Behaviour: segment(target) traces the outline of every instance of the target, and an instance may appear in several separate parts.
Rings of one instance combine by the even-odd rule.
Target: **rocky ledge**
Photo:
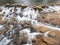
[[[42,5],[34,6],[36,5],[32,6],[28,6],[15,4],[9,4],[1,6],[0,7],[0,45],[60,45],[60,6],[56,6]]]

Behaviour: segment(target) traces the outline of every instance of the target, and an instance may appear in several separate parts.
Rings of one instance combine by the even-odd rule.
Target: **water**
[[[54,3],[59,2],[59,0],[0,0],[0,5],[10,3],[11,4],[15,3],[20,4],[31,5],[36,5],[43,4]]]
[[[17,7],[17,11],[15,11],[15,13],[17,14],[15,18],[17,20],[18,25],[21,25],[18,22],[21,22],[21,21],[27,21],[28,22],[30,21],[31,23],[30,23],[32,27],[36,28],[36,26],[39,26],[39,27],[42,26],[48,28],[48,29],[54,29],[54,30],[57,30],[60,31],[60,28],[49,25],[48,24],[46,24],[39,22],[37,20],[35,20],[39,13],[38,13],[38,11],[34,11],[34,9],[31,10],[31,7],[27,7],[23,10],[23,12],[21,12],[21,7]],[[44,35],[44,37],[47,37],[48,36],[48,34],[51,30],[50,30],[43,34],[39,32],[36,31],[36,32],[32,32],[30,31],[31,29],[30,28],[26,28],[19,31],[20,37],[23,37],[23,34],[26,34],[27,35],[28,41],[27,41],[27,44],[24,44],[24,45],[32,45],[32,39],[34,39],[36,37],[36,35],[41,34],[41,35]],[[8,19],[11,20],[11,17],[13,18],[14,15],[13,14],[14,13],[14,7],[12,8],[11,6],[10,8],[6,8],[6,7],[3,8],[3,7],[0,8],[2,9],[2,13],[5,12],[5,14],[4,14],[3,19],[5,17],[5,19]],[[0,45],[7,45],[8,43],[12,41],[10,39],[8,39],[8,37],[10,38],[10,36],[12,36],[12,35],[9,35],[8,37],[5,37],[0,41]],[[52,6],[54,10],[59,11],[60,10],[60,6]],[[10,25],[10,27],[11,29],[9,30],[9,32],[6,32],[11,34],[11,31],[10,30],[12,30],[12,28],[14,28],[15,25]],[[21,13],[21,15],[23,15],[23,17],[20,17],[20,15],[18,14],[19,11]],[[2,28],[4,26],[0,25],[0,28]],[[50,8],[47,8],[45,11]],[[32,18],[30,18],[30,14]],[[13,11],[10,11],[12,9]],[[52,9],[50,9],[51,11]],[[34,19],[33,17],[35,17]],[[13,15],[13,16],[10,15]],[[27,14],[27,17],[26,17]],[[38,29],[35,29],[38,30]],[[50,6],[49,6],[51,8]],[[11,13],[11,12],[13,12]],[[9,15],[7,16],[7,15]],[[35,15],[37,15],[35,16]],[[25,3],[26,4],[26,3]],[[47,11],[48,12],[48,11]],[[1,12],[0,12],[1,13]],[[17,12],[17,13],[16,12]],[[6,17],[5,16],[6,16]],[[11,16],[11,17],[10,17]],[[16,25],[17,26],[17,25]],[[23,27],[22,27],[23,28]],[[14,38],[15,38],[15,37]]]

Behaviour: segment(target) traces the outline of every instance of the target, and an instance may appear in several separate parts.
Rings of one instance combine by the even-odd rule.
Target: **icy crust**
[[[27,7],[22,10],[22,8],[20,7],[15,7],[17,8],[13,7],[8,7],[0,6],[0,10],[2,10],[0,13],[0,15],[4,16],[2,17],[2,21],[6,21],[5,20],[9,21],[14,17],[16,18],[14,19],[18,22],[16,23],[20,23],[21,21],[25,21],[30,22],[30,25],[34,26],[38,25],[36,26],[42,26],[48,28],[50,28],[60,31],[60,28],[54,27],[50,25],[47,24],[47,25],[37,21],[38,20],[36,20],[38,15],[40,15],[38,10],[36,11],[31,7]],[[21,44],[24,45],[32,45],[32,38],[33,40],[36,36],[36,35],[40,34],[41,35],[43,34],[40,32],[32,32],[31,34],[31,29],[29,28],[24,28],[26,29],[22,29],[19,31],[19,35],[22,36],[23,36],[23,33],[27,33],[27,36],[28,40],[27,44]],[[60,6],[49,6],[49,8],[44,8],[43,11],[40,12],[48,12],[53,11],[60,12]],[[5,37],[0,41],[0,45],[6,45],[10,42],[11,42],[12,39],[7,39],[9,38]],[[45,33],[44,32],[44,37],[48,37],[48,33],[52,30],[48,31]],[[10,31],[14,32],[13,27],[15,26],[11,25],[10,26]],[[3,25],[0,25],[0,30],[2,30],[3,29],[5,24],[1,24]],[[21,24],[18,24],[18,28],[19,26]],[[21,25],[20,28],[23,28]],[[8,32],[9,32],[9,31],[8,30]],[[11,34],[12,34],[12,33],[11,32]]]

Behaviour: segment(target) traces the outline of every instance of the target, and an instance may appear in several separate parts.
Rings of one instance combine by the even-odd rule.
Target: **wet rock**
[[[1,15],[0,16],[0,24],[4,23],[3,22],[2,18],[4,17]]]
[[[21,35],[21,44],[27,44],[28,38],[26,33],[23,33],[22,37]]]
[[[42,11],[43,8],[40,6],[38,6],[34,5],[33,8],[36,12],[36,10]]]
[[[48,14],[49,13],[44,12],[40,12],[40,15],[37,16],[37,20],[40,22],[44,22],[45,18]]]
[[[24,28],[29,28],[30,26],[30,22],[28,21],[21,21],[20,23],[23,27]]]
[[[42,9],[46,8],[50,8],[48,6],[44,5],[40,7],[44,8]]]
[[[43,35],[41,34],[39,34],[37,35],[36,36],[37,39],[42,39],[43,37]]]
[[[21,5],[22,10],[28,6],[25,5]]]
[[[20,45],[21,43],[20,37],[19,36],[17,37],[16,38],[13,42],[12,44],[16,45]]]
[[[1,29],[0,34],[5,34],[10,28],[8,25],[4,27],[6,28],[2,30]]]
[[[37,42],[33,44],[31,45],[48,45],[46,43],[42,42]]]
[[[34,29],[43,33],[44,33],[50,30],[50,29],[43,26],[38,26],[36,25],[32,27],[34,28]]]
[[[55,13],[56,14],[53,13],[48,15],[45,17],[45,22],[50,23],[54,25],[56,25],[60,26],[60,18],[59,14]]]
[[[48,35],[48,36],[54,38],[52,39],[56,39],[56,41],[60,41],[60,31],[56,30],[53,30],[49,32]]]
[[[36,35],[35,39],[31,40],[35,42],[31,42],[34,44],[31,45],[47,45],[46,42],[43,41],[43,35],[39,34],[37,35]]]
[[[42,41],[44,40],[36,38],[34,41],[36,41],[31,45],[48,45],[44,42]]]
[[[38,16],[37,18],[38,22],[43,22],[44,21],[44,17]]]
[[[57,41],[54,39],[49,37],[45,37],[44,39],[43,37],[43,41],[44,41],[49,45],[58,45],[58,41]]]

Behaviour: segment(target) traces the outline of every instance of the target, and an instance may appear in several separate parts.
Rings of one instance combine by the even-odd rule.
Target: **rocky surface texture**
[[[14,4],[9,4],[1,6],[0,7],[0,45],[60,45],[60,6],[47,6],[43,5],[35,6],[29,6]]]

